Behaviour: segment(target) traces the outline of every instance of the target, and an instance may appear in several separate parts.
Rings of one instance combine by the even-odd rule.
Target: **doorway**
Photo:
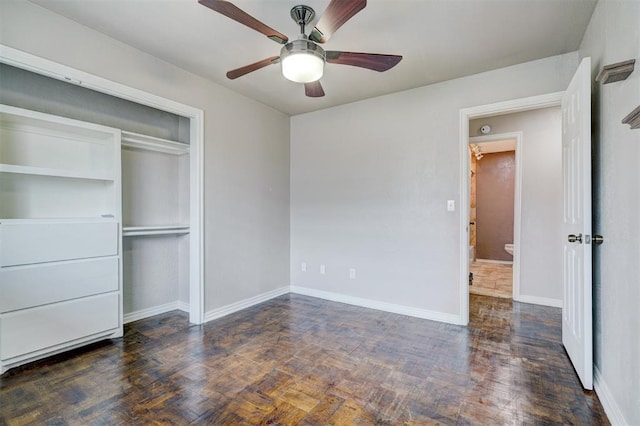
[[[470,169],[469,179],[470,191],[469,243],[470,293],[511,299],[519,297],[519,257],[521,193],[521,145],[523,136],[522,132],[486,134],[491,132],[490,125],[479,125],[486,120],[478,119],[470,122],[470,133],[474,134],[477,128],[481,128],[484,135],[469,137]]]
[[[469,292],[470,252],[469,247],[470,227],[469,223],[470,213],[470,151],[468,147],[470,134],[470,128],[469,124],[471,120],[527,111],[559,106],[561,102],[563,91],[550,94],[519,99],[492,104],[462,109],[460,113],[460,146],[461,174],[460,179],[461,183],[460,252],[461,263],[460,288],[461,324],[468,325],[469,317]],[[519,284],[520,271],[517,271],[517,275],[514,281],[514,298],[523,302],[536,303],[553,306],[561,306],[561,297],[557,299],[532,296],[524,297],[516,294],[522,292]],[[520,243],[519,226],[514,226],[514,266],[519,268],[521,263],[519,258],[522,248]],[[519,161],[523,160],[519,155]]]

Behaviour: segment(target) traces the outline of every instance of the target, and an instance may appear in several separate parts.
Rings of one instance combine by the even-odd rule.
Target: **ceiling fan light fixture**
[[[291,81],[299,83],[308,83],[316,81],[322,77],[325,63],[325,51],[318,45],[306,39],[299,39],[286,44],[282,49],[280,56],[283,76]]]

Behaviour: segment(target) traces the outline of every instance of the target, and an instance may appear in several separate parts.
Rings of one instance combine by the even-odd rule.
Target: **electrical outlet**
[[[355,279],[356,277],[356,272],[355,268],[350,268],[349,271],[349,278],[351,279]]]
[[[307,270],[307,264],[304,262],[302,262],[301,265],[301,270],[302,272],[306,272]]]
[[[320,274],[325,274],[326,272],[326,268],[324,264],[321,264],[320,267]]]

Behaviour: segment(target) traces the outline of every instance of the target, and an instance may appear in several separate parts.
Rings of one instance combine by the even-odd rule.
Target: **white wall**
[[[484,124],[490,124],[492,134],[523,131],[522,150],[517,154],[522,156],[522,166],[520,268],[520,300],[527,301],[552,302],[556,307],[562,303],[562,244],[563,238],[561,234],[562,210],[562,158],[561,121],[560,106],[478,119],[469,121],[469,136],[482,136],[478,129]]]
[[[605,244],[594,248],[594,346],[594,358],[597,369],[596,389],[613,423],[640,424],[640,309],[640,281],[638,277],[640,254],[640,227],[638,223],[640,208],[640,130],[631,130],[628,125],[622,125],[620,120],[640,104],[640,3],[636,0],[599,0],[579,51],[581,57],[591,56],[594,77],[602,66],[630,59],[636,59],[636,69],[626,81],[602,85],[594,82],[593,112],[594,126],[593,142],[594,162],[593,166],[595,190],[594,207],[594,232],[604,235]]]
[[[205,218],[205,307],[207,311],[289,285],[289,118],[285,115],[92,30],[23,0],[1,0],[0,5],[0,42],[11,47],[142,90],[202,109],[205,113]]]
[[[459,131],[460,109],[502,101],[564,90],[577,65],[577,54],[573,53],[523,64],[325,110],[291,117],[291,278],[292,286],[408,307],[423,316],[455,321],[460,316],[459,273],[460,210],[447,213],[446,202],[450,198],[460,203],[460,172]],[[356,280],[350,279],[347,272],[350,267],[356,268]],[[326,264],[327,274],[318,273],[319,264]],[[301,272],[300,262],[308,263],[308,272]]]

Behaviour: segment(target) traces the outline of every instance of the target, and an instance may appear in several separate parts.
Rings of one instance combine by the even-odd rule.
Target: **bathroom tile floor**
[[[479,261],[476,261],[471,264],[470,270],[473,274],[473,282],[470,287],[470,293],[504,298],[512,298],[513,274],[512,264],[504,264]]]

